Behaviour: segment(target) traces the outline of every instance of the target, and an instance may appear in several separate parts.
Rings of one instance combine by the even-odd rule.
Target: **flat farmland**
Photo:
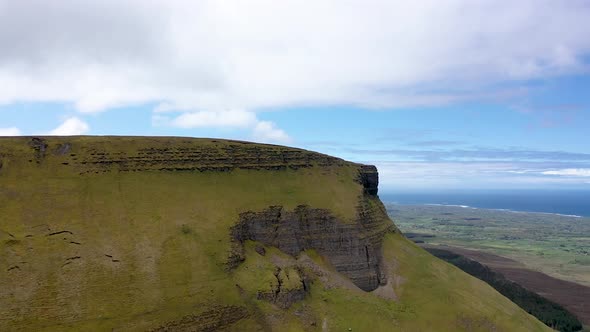
[[[502,274],[508,279],[515,282],[528,289],[548,299],[560,304],[573,313],[586,325],[590,325],[590,287],[585,286],[580,284],[555,278],[540,272],[531,270],[518,261],[486,252],[456,247],[441,245],[430,245],[421,243],[422,247],[427,248],[435,248],[444,249],[458,254],[479,262],[487,266],[493,270]]]
[[[560,215],[540,213],[529,213],[482,209],[455,206],[386,204],[388,212],[396,224],[406,236],[419,243],[443,245],[476,250],[509,258],[524,265],[528,269],[544,273],[552,277],[577,283],[590,287],[590,218],[578,218]]]
[[[590,325],[590,218],[580,218],[555,214],[518,212],[484,209],[478,209],[462,206],[426,205],[403,205],[386,203],[388,213],[402,232],[413,241],[424,247],[445,249],[481,263],[502,274],[507,278],[536,293],[560,304],[573,313],[586,325]]]

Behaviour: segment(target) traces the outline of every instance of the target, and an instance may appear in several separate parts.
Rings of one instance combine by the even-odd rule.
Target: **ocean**
[[[384,203],[411,204],[433,204],[467,206],[476,208],[497,209],[516,211],[551,213],[586,217],[590,217],[590,191],[582,190],[492,190],[488,191],[451,191],[445,192],[441,191],[423,192],[380,192],[379,196]]]

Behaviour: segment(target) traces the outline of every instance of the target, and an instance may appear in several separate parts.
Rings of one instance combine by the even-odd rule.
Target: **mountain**
[[[540,331],[548,328],[481,281],[436,258],[404,238],[389,218],[378,196],[378,175],[376,167],[352,163],[322,154],[287,147],[226,140],[152,137],[22,137],[0,138],[0,331],[161,331],[264,330],[441,331]]]

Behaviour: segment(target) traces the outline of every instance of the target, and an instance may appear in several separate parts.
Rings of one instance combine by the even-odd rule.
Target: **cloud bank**
[[[571,73],[584,69],[583,56],[590,51],[590,5],[585,1],[522,0],[515,1],[426,0],[413,3],[406,1],[278,1],[264,0],[242,1],[162,1],[66,0],[50,1],[36,0],[20,1],[0,0],[0,105],[24,101],[53,101],[71,103],[79,112],[98,112],[127,105],[154,103],[182,113],[171,125],[186,126],[192,123],[235,126],[233,122],[219,120],[235,109],[257,112],[264,109],[298,105],[355,105],[371,108],[387,108],[444,104],[505,93],[492,91],[497,84]],[[253,127],[280,137],[263,123],[253,123]],[[241,123],[243,114],[231,113]]]
[[[454,149],[452,144],[445,150],[391,149],[366,149],[359,147],[348,147],[337,145],[325,145],[322,152],[337,155],[343,158],[363,163],[372,163],[378,167],[380,175],[380,184],[384,191],[411,189],[447,189],[451,188],[464,189],[508,189],[541,188],[561,189],[565,188],[590,189],[590,154],[561,151],[548,151],[511,148],[499,149],[479,147],[473,147],[462,149]],[[438,145],[439,141],[435,141],[433,145]]]
[[[518,189],[531,188],[578,189],[582,188],[589,189],[590,163],[583,164],[586,168],[571,169],[567,168],[552,168],[552,163],[542,162],[479,162],[475,161],[465,162],[421,162],[399,161],[376,161],[380,176],[380,183],[384,191],[410,189],[447,189],[451,188],[460,189]]]
[[[176,113],[166,108],[159,107],[151,119],[154,126],[171,126],[181,128],[210,128],[251,129],[251,139],[259,142],[268,143],[281,143],[286,144],[292,142],[291,138],[286,132],[281,129],[277,128],[275,123],[268,121],[263,121],[259,120],[255,112],[242,110],[202,111],[185,111],[179,115],[171,116],[163,112],[167,112]]]
[[[570,168],[566,169],[562,169],[546,171],[542,172],[542,174],[549,175],[565,176],[574,177],[590,177],[590,168]]]

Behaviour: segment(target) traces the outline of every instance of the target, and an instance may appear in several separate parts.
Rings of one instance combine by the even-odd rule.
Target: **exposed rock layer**
[[[360,169],[360,181],[364,188],[366,193],[370,195],[377,195],[378,191],[378,185],[379,181],[377,168],[373,165],[362,165]]]
[[[381,244],[383,235],[387,232],[394,229],[392,224],[384,223],[377,208],[371,198],[365,197],[358,208],[358,216],[354,223],[346,223],[332,215],[327,209],[316,209],[303,205],[299,206],[293,211],[287,211],[281,206],[272,206],[260,212],[247,212],[240,214],[238,224],[232,228],[232,237],[238,244],[248,240],[259,241],[266,245],[273,246],[290,255],[295,256],[306,250],[313,249],[327,257],[337,270],[352,280],[355,285],[366,291],[371,291],[387,282],[383,269]],[[239,263],[240,253],[238,247],[238,254],[229,260],[234,264]]]
[[[101,173],[115,171],[146,171],[150,170],[167,171],[230,171],[234,169],[251,169],[272,170],[295,169],[319,166],[344,165],[346,162],[341,159],[304,150],[272,145],[264,145],[245,142],[224,140],[222,144],[217,144],[218,140],[211,140],[206,144],[194,144],[195,140],[175,139],[177,144],[166,146],[137,146],[132,149],[118,151],[112,146],[103,146],[99,144],[78,146],[76,152],[87,157],[83,159],[77,158],[76,154],[65,155],[72,151],[72,144],[67,141],[51,148],[45,138],[34,137],[30,139],[28,143],[31,148],[35,160],[39,162],[44,158],[48,149],[52,148],[55,154],[69,160],[64,165],[81,168],[81,173]]]
[[[35,161],[38,165],[45,160],[50,150],[62,167],[71,169],[83,174],[118,172],[159,171],[216,171],[227,172],[235,169],[256,170],[293,170],[318,166],[323,167],[352,165],[350,163],[338,158],[305,150],[273,145],[256,144],[247,142],[222,140],[205,140],[206,144],[195,144],[195,139],[174,138],[174,145],[165,145],[149,146],[130,143],[131,148],[120,149],[105,142],[97,141],[92,144],[78,144],[74,147],[72,143],[61,138],[47,139],[42,136],[25,139],[32,153],[28,157],[30,162]],[[372,165],[357,164],[359,168],[357,181],[363,185],[365,194],[377,195],[379,182],[377,168]]]

